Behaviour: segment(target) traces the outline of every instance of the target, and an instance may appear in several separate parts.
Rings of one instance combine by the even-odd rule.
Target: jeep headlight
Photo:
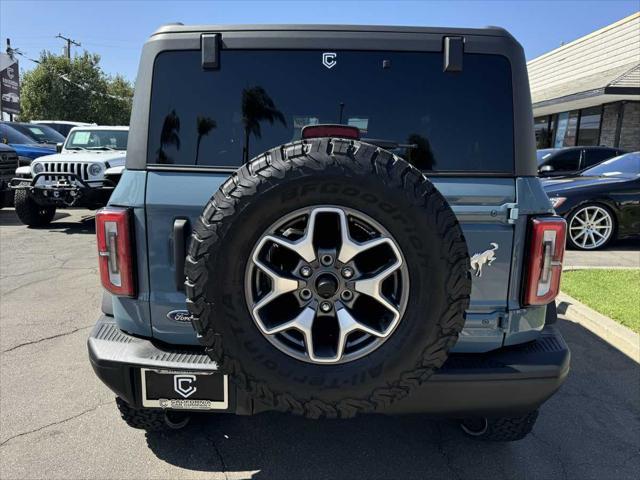
[[[41,163],[37,163],[37,162],[33,164],[33,172],[34,174],[38,174],[44,171],[44,165]]]
[[[95,177],[101,174],[103,168],[101,164],[96,163],[89,165],[88,171],[90,175],[91,176]]]

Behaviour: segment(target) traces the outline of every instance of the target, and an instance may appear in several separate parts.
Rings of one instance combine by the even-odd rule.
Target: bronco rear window
[[[202,70],[200,51],[174,51],[161,53],[155,60],[149,127],[148,164],[189,165],[235,167],[271,148],[300,138],[301,130],[305,125],[336,123],[358,126],[362,139],[383,140],[401,145],[395,151],[423,170],[438,172],[472,171],[510,173],[514,170],[512,85],[509,60],[497,55],[464,54],[463,72],[443,72],[443,53],[405,52],[274,50],[221,50],[219,70]]]

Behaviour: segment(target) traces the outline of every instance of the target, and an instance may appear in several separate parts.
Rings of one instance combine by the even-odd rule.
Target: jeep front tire
[[[15,190],[14,203],[15,212],[22,223],[28,226],[37,227],[44,227],[51,223],[56,213],[56,207],[52,206],[43,206],[36,203],[26,189]]]

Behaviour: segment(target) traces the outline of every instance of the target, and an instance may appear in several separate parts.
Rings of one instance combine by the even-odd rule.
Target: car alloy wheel
[[[602,207],[595,205],[590,205],[580,209],[572,215],[569,226],[569,234],[572,242],[577,248],[588,250],[596,249],[608,242],[612,235],[613,231],[613,219],[609,211]]]
[[[249,310],[255,323],[266,339],[283,352],[299,360],[320,364],[345,363],[364,356],[381,346],[392,334],[403,317],[409,290],[409,278],[407,265],[398,245],[385,228],[366,214],[347,208],[332,206],[316,206],[295,211],[269,228],[259,239],[247,264],[245,280],[245,294]]]

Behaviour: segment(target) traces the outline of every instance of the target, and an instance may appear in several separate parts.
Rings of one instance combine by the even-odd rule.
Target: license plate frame
[[[141,389],[142,397],[142,406],[146,408],[156,408],[176,410],[199,410],[203,411],[214,410],[228,410],[229,399],[228,376],[215,372],[204,371],[140,368]],[[154,376],[161,376],[163,383],[167,383],[168,377],[172,377],[173,391],[169,392],[168,388],[162,388],[158,385],[152,386],[151,384],[154,380]],[[190,398],[193,397],[202,397],[202,394],[195,395],[198,391],[198,387],[202,390],[221,389],[221,395],[213,395],[219,398]],[[166,397],[158,394],[159,389],[167,392]],[[155,394],[149,395],[149,390],[156,390]],[[168,387],[168,385],[162,385],[162,387]],[[221,385],[217,384],[221,380]]]

